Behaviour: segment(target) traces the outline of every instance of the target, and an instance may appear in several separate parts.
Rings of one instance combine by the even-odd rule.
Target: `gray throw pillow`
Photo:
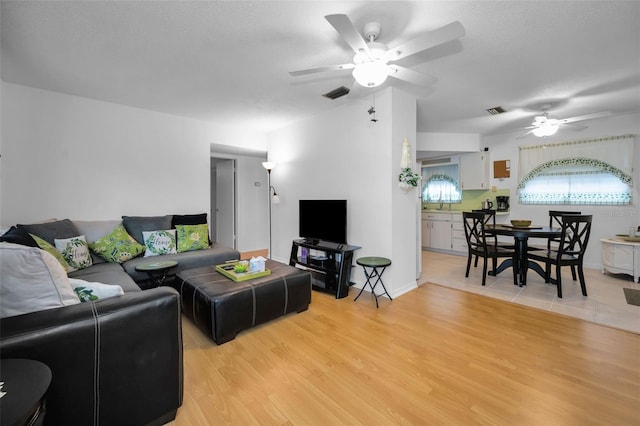
[[[5,242],[17,244],[26,246],[31,247],[38,247],[37,243],[31,236],[27,231],[20,229],[13,225],[7,232],[0,237],[0,242]]]
[[[207,224],[207,213],[202,213],[200,214],[174,215],[172,217],[172,228],[175,228],[175,225],[192,225]]]
[[[36,235],[52,245],[55,245],[55,239],[65,239],[79,236],[80,235],[78,230],[72,222],[68,219],[65,219],[56,221],[24,225],[18,223],[17,227],[28,232],[28,233]]]
[[[140,244],[144,245],[143,232],[148,232],[171,229],[172,215],[168,215],[164,216],[147,216],[143,217],[137,216],[122,216],[123,224],[129,235],[130,235]]]

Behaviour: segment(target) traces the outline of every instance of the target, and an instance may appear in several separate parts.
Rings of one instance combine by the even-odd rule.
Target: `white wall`
[[[581,131],[559,130],[557,134],[552,137],[542,139],[531,135],[521,139],[515,139],[521,135],[517,133],[504,134],[483,138],[483,144],[489,148],[491,162],[498,160],[511,160],[511,177],[503,180],[493,179],[491,184],[500,189],[510,189],[510,216],[499,216],[497,220],[522,219],[531,219],[536,223],[544,224],[548,222],[548,213],[549,209],[566,210],[572,210],[575,206],[542,206],[520,205],[517,200],[518,170],[519,147],[525,145],[535,145],[565,141],[630,134],[636,134],[636,139],[634,145],[634,182],[633,205],[629,206],[579,206],[579,210],[584,214],[593,214],[592,231],[585,259],[585,266],[599,269],[601,265],[601,247],[600,238],[612,236],[621,233],[627,233],[629,226],[640,226],[640,212],[638,208],[640,194],[638,190],[640,163],[640,114],[628,114],[587,121],[588,128]]]
[[[418,188],[410,190],[406,193],[399,189],[398,182],[402,153],[402,143],[405,138],[410,142],[412,149],[411,158],[416,159],[417,102],[416,97],[399,90],[391,91],[392,101],[391,161],[389,165],[391,170],[390,188],[392,196],[392,253],[393,269],[391,269],[394,286],[392,295],[398,295],[416,288],[419,275],[416,252],[420,251],[417,244],[418,235],[421,231],[420,211],[421,203],[419,199],[420,192]],[[419,171],[419,167],[414,167],[414,171]]]
[[[417,142],[416,147],[417,151],[424,151],[435,152],[439,151],[450,152],[476,152],[481,151],[481,136],[477,134],[455,133],[419,132],[417,135]]]
[[[236,163],[237,171],[237,247],[240,252],[264,249],[268,249],[268,202],[269,198],[267,173],[262,164],[265,159],[247,156],[239,156]],[[261,186],[255,186],[257,182]]]
[[[231,128],[195,120],[2,82],[1,115],[0,222],[4,226],[16,223],[27,223],[53,217],[89,220],[118,218],[122,215],[153,215],[209,212],[210,182],[210,144],[216,143],[266,150],[266,136],[249,130]]]
[[[417,198],[415,193],[399,195],[397,179],[400,169],[400,158],[403,138],[407,137],[415,146],[415,98],[398,92],[394,89],[388,89],[376,95],[376,114],[379,121],[373,124],[367,112],[370,106],[368,98],[353,100],[346,104],[309,119],[269,134],[268,144],[269,160],[279,163],[272,173],[272,183],[278,190],[282,203],[273,206],[273,258],[288,263],[292,240],[298,238],[298,199],[348,199],[348,243],[363,247],[356,252],[356,257],[369,256],[381,256],[391,258],[394,264],[385,273],[385,284],[392,295],[397,295],[415,286],[415,253]],[[353,268],[352,279],[359,287],[365,283],[361,268]],[[395,116],[402,114],[408,117],[397,121]]]

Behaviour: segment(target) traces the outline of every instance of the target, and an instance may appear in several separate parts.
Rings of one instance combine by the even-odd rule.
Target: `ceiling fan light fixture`
[[[389,72],[388,66],[384,62],[378,61],[371,61],[362,63],[356,65],[352,73],[353,76],[358,84],[365,87],[375,87],[381,85],[385,81],[388,76]]]
[[[537,127],[531,131],[533,134],[538,137],[542,137],[551,136],[555,134],[559,128],[559,125],[556,124],[544,123],[539,127]]]

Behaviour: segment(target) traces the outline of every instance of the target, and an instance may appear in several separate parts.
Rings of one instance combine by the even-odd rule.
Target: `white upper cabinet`
[[[490,169],[489,152],[479,152],[468,154],[460,155],[459,171],[460,175],[460,189],[465,190],[486,190],[490,188]]]

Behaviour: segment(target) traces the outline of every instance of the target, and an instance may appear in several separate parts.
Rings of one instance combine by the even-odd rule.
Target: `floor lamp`
[[[277,205],[280,201],[275,189],[271,184],[271,171],[275,168],[276,164],[275,162],[263,162],[262,165],[267,170],[268,174],[269,207],[269,258],[272,259],[272,209],[271,207],[272,203]],[[271,192],[273,189],[273,196],[271,196]]]

